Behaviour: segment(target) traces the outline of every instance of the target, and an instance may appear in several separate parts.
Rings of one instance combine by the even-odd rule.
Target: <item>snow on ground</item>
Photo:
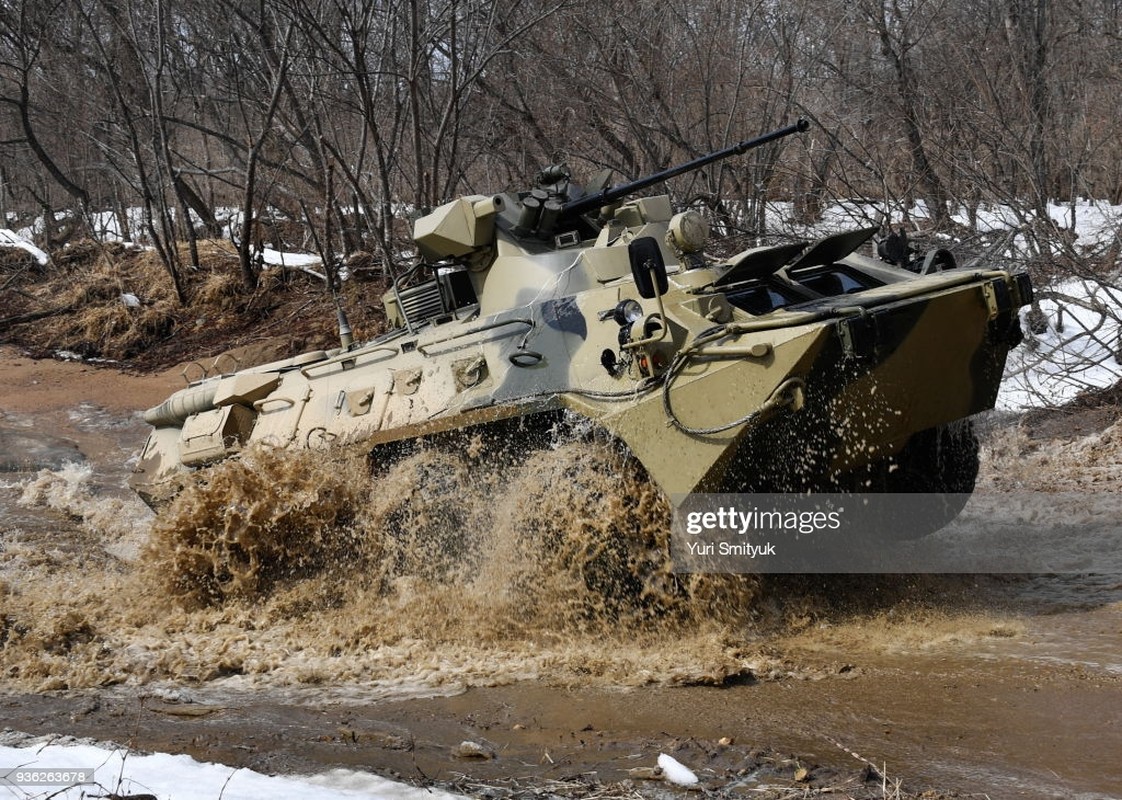
[[[33,256],[40,265],[46,265],[51,260],[48,254],[36,246],[28,239],[9,229],[0,229],[0,247],[11,247],[24,250]]]
[[[820,221],[812,225],[794,224],[794,207],[788,200],[768,203],[766,216],[769,230],[784,231],[806,238],[828,235],[849,227],[886,223],[894,227],[903,225],[905,208],[872,201],[839,201],[824,207]],[[1048,203],[1049,217],[1059,228],[1074,231],[1076,249],[1100,247],[1108,243],[1122,232],[1122,207],[1102,201],[1080,199],[1072,203]],[[964,207],[953,208],[951,216],[955,222],[980,234],[1014,233],[1026,225],[1025,212],[1007,205],[980,204],[971,216]],[[925,203],[918,201],[907,210],[907,217],[914,222],[928,219],[930,215]],[[1014,255],[1013,250],[1026,244],[1022,236],[1011,235],[1008,255]]]
[[[281,251],[269,248],[264,248],[257,252],[265,264],[306,270],[310,267],[321,264],[321,257],[313,254]],[[120,241],[125,242],[126,238],[121,228],[119,215],[112,211],[103,211],[90,214],[90,222],[95,234],[103,241]],[[240,209],[221,207],[215,210],[215,216],[226,231],[240,230],[241,222]],[[134,237],[139,234],[143,235],[147,231],[143,209],[139,207],[131,207],[124,211],[130,231]],[[192,220],[196,225],[202,221],[191,211]],[[33,232],[36,226],[32,226],[27,232]],[[323,276],[313,272],[319,277],[323,280]]]
[[[1040,333],[1033,333],[1028,308],[1021,310],[1021,325],[1026,334],[1025,342],[1010,353],[997,407],[1010,410],[1060,405],[1074,398],[1081,390],[1111,386],[1122,378],[1122,289],[1102,283],[1073,279],[1062,282],[1051,288],[1036,289],[1047,328]]]
[[[132,206],[124,209],[120,213],[111,210],[91,212],[88,219],[95,236],[102,241],[117,241],[128,243],[144,239],[148,234],[148,217],[143,207]],[[224,229],[229,230],[231,226],[240,224],[240,210],[228,207],[216,207],[214,211],[215,218]],[[193,224],[200,225],[203,220],[192,210],[189,215]],[[31,229],[37,232],[43,227],[39,219]],[[121,226],[122,214],[126,225],[128,236]],[[177,215],[177,209],[171,208],[170,212],[174,220]]]
[[[185,755],[137,754],[120,747],[100,745],[70,737],[28,737],[10,732],[0,734],[0,749],[0,798],[15,798],[19,800],[76,800],[99,796],[153,795],[160,800],[304,800],[313,797],[320,800],[455,800],[461,796],[434,789],[417,788],[356,770],[337,769],[309,777],[273,776],[227,766],[199,762]],[[68,782],[28,784],[27,779],[39,773],[73,773],[80,770],[93,771],[94,783],[72,785]]]
[[[321,263],[321,259],[318,255],[290,252],[284,252],[264,247],[260,252],[264,263],[277,266],[302,269]]]

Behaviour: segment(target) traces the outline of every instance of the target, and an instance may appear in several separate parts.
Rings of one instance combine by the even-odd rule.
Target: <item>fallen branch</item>
[[[57,315],[67,313],[73,310],[73,306],[66,306],[57,308],[22,314],[0,319],[0,330],[16,325],[22,324]]]

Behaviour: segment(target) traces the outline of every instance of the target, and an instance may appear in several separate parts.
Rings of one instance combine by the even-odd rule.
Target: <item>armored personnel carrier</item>
[[[877,228],[856,229],[822,239],[753,248],[722,259],[707,255],[708,223],[696,211],[675,212],[667,196],[637,196],[646,188],[677,175],[806,129],[800,122],[631,183],[611,187],[605,176],[581,190],[562,165],[544,170],[530,191],[458,198],[416,221],[413,236],[421,259],[383,297],[390,332],[366,343],[353,343],[343,325],[340,348],[200,378],[145,414],[153,429],[133,475],[133,487],[152,504],[168,497],[184,471],[232,456],[257,441],[285,448],[323,448],[348,442],[378,447],[483,426],[514,436],[549,427],[561,416],[585,418],[625,443],[650,476],[671,498],[693,492],[840,490],[970,492],[977,470],[977,443],[964,419],[993,407],[1008,350],[1020,340],[1018,309],[1032,299],[1028,278],[997,268],[957,268],[950,252],[939,250],[912,259],[906,247],[882,246],[879,259],[870,242]]]

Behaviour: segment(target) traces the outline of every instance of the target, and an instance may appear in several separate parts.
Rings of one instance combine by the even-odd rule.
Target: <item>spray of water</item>
[[[105,554],[105,543],[122,538],[120,507],[97,511],[107,501],[81,495],[72,476],[41,476],[29,502],[59,493],[73,498],[67,514],[87,520],[61,539],[84,542],[71,553],[36,559],[25,552],[17,580],[8,583],[2,635],[4,667],[10,680],[36,689],[161,681],[216,681],[277,685],[359,682],[392,690],[493,683],[531,677],[549,681],[602,680],[616,684],[723,679],[757,665],[748,643],[760,582],[746,576],[676,576],[668,560],[669,504],[618,444],[571,434],[533,447],[501,432],[429,443],[386,460],[359,449],[296,453],[257,447],[196,474],[174,502],[152,522],[139,558],[132,563]],[[135,533],[134,518],[122,526]]]

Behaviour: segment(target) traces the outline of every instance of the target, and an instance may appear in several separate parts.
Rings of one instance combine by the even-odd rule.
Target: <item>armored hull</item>
[[[423,259],[383,297],[393,330],[373,341],[201,379],[146,414],[153,429],[137,466],[132,485],[151,502],[167,496],[182,474],[259,442],[285,448],[325,448],[340,444],[382,445],[514,419],[541,420],[565,411],[587,418],[626,443],[652,480],[672,497],[700,491],[833,489],[894,474],[923,474],[931,482],[898,490],[970,490],[974,472],[916,445],[993,406],[1008,350],[1019,341],[1018,309],[1030,301],[1029,281],[1002,269],[957,269],[947,253],[904,267],[885,262],[871,253],[872,228],[849,231],[822,240],[755,248],[721,260],[705,255],[707,224],[694,212],[674,214],[667,196],[619,200],[620,189],[579,193],[564,172],[553,171],[531,192],[460,198],[418,221],[413,234]],[[902,458],[923,460],[916,470],[884,470],[883,466]]]

